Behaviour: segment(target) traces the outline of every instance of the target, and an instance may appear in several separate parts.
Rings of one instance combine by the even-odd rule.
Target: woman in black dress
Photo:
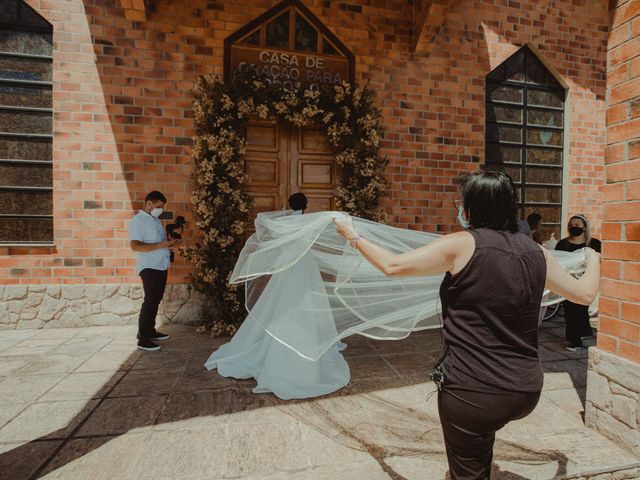
[[[589,249],[586,272],[579,280],[571,277],[546,250],[526,236],[518,234],[516,190],[511,179],[503,172],[479,171],[466,177],[461,184],[458,218],[465,230],[444,236],[422,247],[400,254],[386,250],[358,234],[350,223],[336,220],[337,230],[373,265],[389,276],[424,276],[446,273],[439,292],[442,300],[444,351],[443,358],[432,377],[439,385],[438,406],[452,480],[489,479],[496,432],[509,422],[527,416],[536,406],[542,389],[543,373],[538,353],[538,318],[543,292],[546,288],[568,299],[588,305],[596,295],[599,283],[599,255]]]
[[[568,301],[564,301],[565,327],[565,335],[566,339],[569,343],[566,349],[573,352],[578,351],[584,347],[582,343],[582,337],[587,337],[592,335],[592,331],[589,320],[588,306],[578,304]],[[600,253],[601,251],[601,241],[590,236],[590,226],[587,218],[584,215],[578,214],[571,217],[568,224],[568,228],[569,236],[559,241],[554,249],[571,252],[585,247],[589,247]]]

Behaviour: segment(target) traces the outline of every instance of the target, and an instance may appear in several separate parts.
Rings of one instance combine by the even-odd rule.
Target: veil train
[[[347,384],[349,380],[348,366],[340,353],[343,338],[356,334],[383,340],[403,339],[413,331],[440,327],[439,287],[443,276],[411,277],[388,277],[371,265],[336,232],[333,218],[349,216],[343,212],[320,212],[302,215],[292,215],[285,211],[259,213],[255,222],[256,231],[247,241],[234,268],[230,283],[245,283],[247,318],[232,340],[213,353],[205,365],[209,369],[217,368],[221,375],[257,379],[256,392],[272,391],[282,398],[301,398],[329,393]],[[425,245],[439,237],[435,234],[397,228],[358,218],[351,217],[357,232],[383,248],[400,253]],[[553,251],[554,256],[569,273],[579,275],[584,271],[584,252],[570,253]],[[545,292],[541,307],[563,300]]]

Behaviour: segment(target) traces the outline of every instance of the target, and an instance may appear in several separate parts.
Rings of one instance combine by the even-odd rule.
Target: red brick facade
[[[603,229],[604,247],[600,330],[598,337],[598,348],[640,363],[640,1],[636,1],[619,2],[613,14],[608,49],[609,67],[608,71],[607,142],[605,161],[606,183],[602,190],[605,204]]]
[[[168,210],[191,217],[189,176],[193,165],[189,146],[193,128],[191,89],[198,74],[222,74],[224,38],[278,2],[274,1],[189,1],[165,0],[147,1],[147,21],[135,22],[126,19],[118,0],[26,0],[54,26],[54,248],[0,247],[0,284],[81,283],[139,283],[127,239],[127,222],[148,191],[156,188],[168,194]],[[388,177],[392,185],[391,196],[384,202],[397,226],[447,233],[457,228],[452,203],[456,196],[452,179],[462,172],[476,169],[484,161],[484,77],[525,43],[532,47],[569,91],[566,107],[565,182],[566,213],[584,212],[593,220],[595,235],[600,236],[602,195],[608,201],[622,200],[624,188],[615,182],[598,191],[604,181],[605,73],[609,18],[606,3],[587,0],[493,0],[423,1],[414,6],[405,0],[304,1],[305,3],[356,55],[356,80],[371,83],[383,112],[384,152],[390,159]],[[610,90],[608,176],[611,182],[639,177],[632,161],[620,172],[612,162],[622,161],[634,120],[625,120],[627,111],[615,101],[636,90],[637,82],[628,81],[623,88]],[[617,85],[638,69],[638,62],[624,61],[629,53],[625,33],[613,32],[621,45],[610,53],[621,65],[610,72],[609,81]],[[615,278],[629,281],[640,276],[637,265],[628,263],[622,276],[620,263],[605,262],[605,293]],[[611,203],[607,207],[608,220],[637,219],[637,206]],[[639,235],[632,223],[626,224],[622,238],[619,223],[607,223],[605,238],[631,240]],[[184,283],[190,267],[180,260],[171,268],[171,283]],[[416,39],[414,23],[423,19],[416,10],[421,6],[434,9]],[[631,244],[610,244],[605,251],[612,260],[616,248],[637,256]],[[639,199],[637,185],[626,181],[627,200]],[[617,302],[624,315],[630,315],[631,303]],[[629,159],[636,156],[633,143],[628,146]],[[637,106],[630,105],[628,112],[638,112]]]

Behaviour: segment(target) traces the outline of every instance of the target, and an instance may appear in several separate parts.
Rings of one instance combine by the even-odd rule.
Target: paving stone
[[[142,354],[133,366],[133,370],[153,370],[162,372],[166,374],[170,372],[180,373],[185,367],[192,354],[188,351],[171,352],[169,349],[165,348],[166,341],[162,343],[163,349],[159,352],[149,355]]]
[[[125,372],[123,378],[115,388],[109,393],[109,397],[144,396],[165,395],[171,393],[175,385],[179,378],[179,373],[175,372],[166,373],[161,371],[140,370],[140,371],[130,370],[132,371]]]
[[[154,480],[158,478],[158,472],[162,472],[162,478],[171,479],[187,478],[204,479],[211,479],[222,478],[226,473],[223,467],[226,463],[227,448],[226,427],[222,425],[218,427],[211,426],[205,430],[167,431],[154,431],[145,439],[137,461],[129,474],[130,478]]]
[[[40,400],[44,401],[75,400],[97,398],[105,396],[116,382],[122,377],[123,372],[93,372],[89,373],[72,373],[68,375],[44,395]],[[33,377],[36,382],[39,377]]]
[[[567,412],[581,419],[584,414],[586,393],[586,387],[580,387],[575,389],[572,388],[544,391],[543,395],[557,406]]]
[[[84,328],[79,332],[78,337],[104,337],[108,338],[127,337],[135,339],[138,329],[137,325],[118,325],[116,326],[93,326]]]
[[[583,387],[586,385],[587,369],[587,365],[576,360],[568,359],[569,360],[548,361],[543,364],[544,373],[564,373],[568,374],[574,387]]]
[[[0,428],[1,428],[12,420],[26,408],[27,408],[29,404],[15,403],[17,404],[8,403],[0,404]]]
[[[371,346],[379,353],[383,352],[386,354],[392,354],[396,353],[400,354],[425,351],[427,347],[420,343],[423,343],[422,339],[430,340],[432,338],[428,336],[421,336],[420,340],[416,339],[416,343],[410,341],[408,337],[404,339],[400,340],[387,341],[370,339]]]
[[[295,424],[254,423],[248,424],[234,424],[228,424],[228,434],[226,442],[227,451],[225,472],[228,477],[259,474],[263,475],[283,471],[299,470],[310,467],[310,459],[299,427]]]
[[[1,357],[0,362],[0,377],[2,377],[10,375],[38,359],[39,357],[35,355],[18,355],[14,356],[7,356]]]
[[[178,380],[173,389],[174,391],[183,392],[193,392],[209,390],[231,389],[238,386],[238,380],[221,376],[215,371],[207,371],[203,366],[201,371],[196,374],[181,376]],[[255,381],[252,381],[251,388],[255,387]]]
[[[147,397],[106,398],[102,401],[95,411],[75,436],[111,435],[120,434],[135,431],[139,432],[151,430],[162,411],[168,396]]]
[[[51,352],[62,343],[66,341],[66,339],[49,339],[41,340],[29,338],[19,342],[8,348],[0,352],[0,358],[4,356],[35,355],[43,355]]]
[[[393,368],[383,361],[381,357],[377,356],[373,357],[355,357],[349,360],[349,366],[352,378],[361,379],[372,378],[377,379],[387,377],[393,377],[398,375],[393,369]]]
[[[142,355],[139,351],[127,352],[129,351],[107,351],[102,350],[93,354],[74,370],[77,372],[100,372],[107,371],[114,372],[120,370],[129,370]]]
[[[102,349],[111,339],[98,336],[83,337],[80,334],[68,340],[59,346],[50,353],[57,354],[84,355],[94,353]]]
[[[52,402],[36,403],[29,406],[0,430],[0,442],[4,443],[21,442],[46,439],[62,439],[67,437],[71,432],[90,412],[95,407],[96,401],[62,401],[60,402]]]
[[[6,378],[0,382],[0,406],[5,403],[13,403],[28,404],[36,400],[64,378],[64,374],[47,374],[49,375],[27,376],[14,375]]]
[[[68,339],[73,337],[79,334],[84,329],[78,328],[46,328],[35,331],[38,332],[30,338],[40,339]]]
[[[299,471],[281,472],[270,475],[256,475],[242,476],[240,480],[326,480],[349,479],[357,480],[361,479],[372,480],[389,480],[392,478],[384,472],[379,463],[374,458],[370,458],[364,461],[353,463],[337,465],[327,465],[316,467],[312,467]]]
[[[346,359],[352,357],[378,355],[378,351],[372,346],[371,341],[364,337],[358,336],[354,336],[346,339],[343,342],[347,344],[347,348],[342,352]]]
[[[138,434],[129,434],[110,437],[102,437],[70,440],[58,453],[47,466],[44,471],[46,475],[42,478],[48,480],[83,480],[87,479],[96,480],[132,480],[137,478],[130,473],[138,459],[149,432]],[[163,477],[156,472],[156,479]]]
[[[190,393],[174,392],[169,396],[157,421],[154,430],[187,430],[203,429],[226,424],[231,408],[232,391],[202,391]]]
[[[41,355],[29,364],[22,368],[17,373],[20,375],[36,375],[58,373],[70,373],[80,365],[87,360],[88,356],[77,356],[58,354]]]
[[[392,354],[385,354],[381,356],[399,375],[406,375],[421,374],[426,378],[429,372],[431,372],[438,358],[438,352],[418,352],[416,353]]]
[[[29,480],[32,476],[43,464],[47,459],[62,443],[62,441],[44,441],[40,442],[31,442],[24,444],[20,443],[10,444],[0,444],[0,478],[8,480]]]

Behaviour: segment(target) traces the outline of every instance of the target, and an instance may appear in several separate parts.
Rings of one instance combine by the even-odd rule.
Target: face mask
[[[574,237],[580,236],[584,231],[584,228],[580,227],[573,227],[569,228],[569,233]]]
[[[470,225],[468,220],[463,217],[464,210],[462,204],[459,208],[457,219],[460,224],[464,229],[468,229]]]
[[[156,218],[158,218],[163,212],[163,208],[155,208],[149,213]]]

